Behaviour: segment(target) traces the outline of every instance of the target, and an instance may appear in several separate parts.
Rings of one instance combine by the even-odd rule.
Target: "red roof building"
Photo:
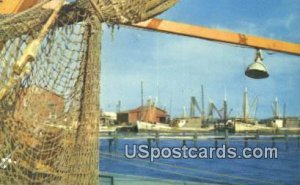
[[[64,98],[54,93],[42,88],[36,86],[32,86],[22,90],[17,100],[16,105],[16,109],[14,113],[14,117],[17,121],[30,123],[35,122],[40,123],[44,123],[52,119],[55,119],[62,116],[64,111]]]
[[[117,114],[117,119],[119,123],[136,123],[136,121],[143,121],[153,123],[165,123],[167,122],[169,117],[168,113],[164,110],[157,107],[151,106],[142,106],[135,109],[126,111],[125,112],[121,112]]]

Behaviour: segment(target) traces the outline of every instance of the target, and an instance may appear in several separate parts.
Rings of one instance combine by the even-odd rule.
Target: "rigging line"
[[[194,178],[200,180],[205,180],[209,182],[219,183],[223,183],[224,185],[224,182],[219,180],[214,180],[216,179],[202,177],[190,175],[182,174],[183,173],[173,172],[168,170],[164,170],[153,167],[147,166],[141,164],[137,164],[127,161],[122,160],[120,159],[112,158],[104,156],[101,157],[104,158],[117,161],[139,167],[146,168],[153,170],[160,171],[166,173],[179,175],[185,177]],[[225,183],[229,185],[231,184]]]
[[[179,169],[189,170],[192,171],[197,172],[201,171],[201,172],[210,174],[215,175],[231,178],[239,179],[244,180],[248,180],[256,182],[258,182],[266,184],[277,184],[272,182],[266,181],[261,181],[256,179],[244,177],[236,176],[225,174],[214,172],[209,171],[205,170],[198,169],[196,170],[191,168],[175,165],[165,163],[161,162],[155,162],[156,164],[163,165]],[[117,157],[122,157],[124,156],[117,153],[118,154],[111,154],[103,152],[99,152],[102,154],[107,155],[113,155]],[[140,159],[134,159],[132,160],[140,161],[146,163],[150,163]]]

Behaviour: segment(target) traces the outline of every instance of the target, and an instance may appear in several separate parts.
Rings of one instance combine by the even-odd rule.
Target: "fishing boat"
[[[137,121],[136,123],[138,131],[155,131],[170,130],[173,128],[167,124],[161,123],[153,123],[141,121]]]

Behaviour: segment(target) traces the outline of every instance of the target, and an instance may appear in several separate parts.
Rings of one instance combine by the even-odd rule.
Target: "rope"
[[[8,83],[5,87],[0,90],[0,101],[2,100],[17,83],[17,81],[21,81],[22,76],[26,76],[29,75],[30,71],[27,66],[28,63],[34,61],[36,57],[38,50],[39,47],[42,41],[46,35],[49,31],[50,28],[54,23],[57,17],[58,13],[62,7],[64,3],[64,0],[56,0],[58,1],[55,7],[53,12],[46,23],[41,30],[37,38],[30,43],[25,50],[24,53],[20,59],[14,64],[13,69],[14,71],[9,79]]]
[[[112,2],[105,0],[94,1],[79,0],[63,5],[64,0],[42,0],[36,6],[16,15],[0,16],[0,160],[4,159],[4,163],[0,163],[5,169],[0,171],[0,184],[43,184],[47,185],[64,184],[97,184],[98,178],[99,153],[98,142],[100,75],[100,50],[101,22],[108,22],[113,24],[137,22],[154,17],[152,10],[156,9],[158,14],[166,10],[177,2],[173,0],[166,0],[162,1],[152,0],[120,0]],[[98,10],[98,18],[94,16],[95,11],[92,6]],[[171,2],[166,6],[165,2]]]

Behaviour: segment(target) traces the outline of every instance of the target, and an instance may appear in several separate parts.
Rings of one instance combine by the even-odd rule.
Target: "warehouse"
[[[138,108],[122,112],[118,113],[117,115],[117,119],[119,123],[136,123],[137,120],[153,123],[167,123],[169,119],[168,113],[164,110],[157,107],[151,106],[152,107],[146,106],[140,106]]]

